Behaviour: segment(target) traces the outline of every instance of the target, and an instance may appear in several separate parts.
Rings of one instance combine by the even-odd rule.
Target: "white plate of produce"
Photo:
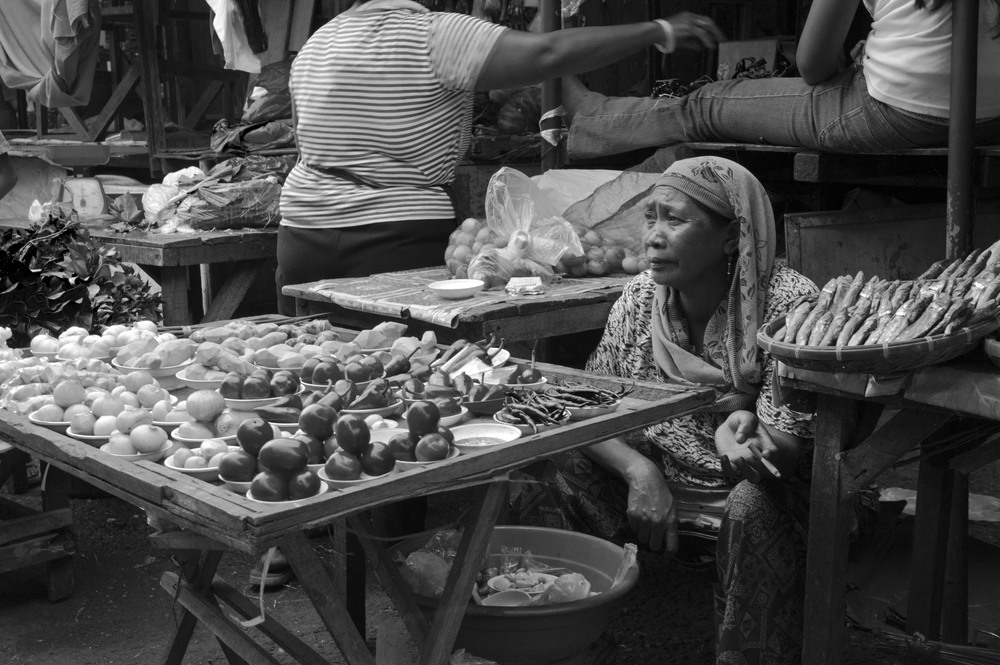
[[[226,488],[235,493],[242,495],[246,495],[249,491],[253,481],[237,481],[229,480],[219,475],[218,478],[226,487]]]
[[[463,421],[469,412],[468,408],[461,405],[459,413],[446,416],[442,415],[440,418],[439,425],[446,427],[451,427],[457,425]]]
[[[399,473],[414,469],[421,469],[458,456],[462,453],[457,447],[452,446],[447,456],[440,460],[416,461],[396,460],[393,472]]]
[[[618,409],[622,402],[620,400],[611,404],[592,407],[578,407],[564,406],[570,415],[570,420],[578,421],[612,413]]]
[[[332,489],[346,489],[362,485],[375,479],[382,478],[391,474],[391,471],[379,476],[372,476],[362,473],[358,478],[352,479],[334,479],[327,475],[325,468],[318,471],[317,474],[324,483],[324,484]]]
[[[171,469],[204,481],[211,482],[217,482],[219,479],[219,465],[211,466],[189,468],[178,466],[173,463],[173,456],[171,453],[164,461],[164,465]],[[231,452],[239,449],[239,447],[230,445],[228,450]]]
[[[211,390],[216,390],[222,385],[223,379],[195,379],[186,377],[186,371],[182,369],[176,373],[176,378],[182,382],[185,386],[194,390],[204,389]]]
[[[154,378],[161,378],[174,376],[185,367],[194,363],[194,359],[192,358],[178,365],[153,369],[145,367],[132,367],[123,365],[115,359],[111,359],[111,365],[123,373],[128,373],[134,371],[141,371],[146,372]]]
[[[234,444],[236,441],[236,436],[235,434],[227,436],[207,436],[203,438],[190,438],[181,436],[174,432],[170,432],[170,439],[177,443],[181,444],[188,448],[198,448],[202,442],[212,439],[218,439],[225,442],[230,445]]]
[[[454,439],[454,446],[464,454],[472,454],[495,446],[513,441],[521,437],[521,432],[516,426],[497,423],[472,423],[465,425],[460,425],[451,429]]]
[[[107,449],[110,444],[106,443],[100,447],[102,451],[117,458],[129,461],[157,461],[162,458],[170,449],[173,445],[172,441],[166,440],[159,450],[148,453],[138,453],[130,455],[121,455],[111,452]]]
[[[328,492],[330,488],[325,482],[320,484],[317,493],[309,497],[306,497],[299,499],[279,501],[266,501],[255,498],[252,494],[251,490],[248,489],[245,494],[246,498],[257,503],[278,506],[293,506],[298,505],[302,502]]]
[[[565,411],[565,417],[562,421],[553,424],[549,423],[537,425],[534,429],[529,425],[515,422],[508,422],[504,420],[504,416],[507,412],[505,408],[493,415],[493,419],[496,423],[513,426],[518,429],[522,434],[522,436],[529,436],[533,434],[550,430],[563,425],[569,422],[569,414]]]
[[[494,383],[484,378],[484,385],[501,385],[508,390],[521,390],[538,391],[543,389],[548,382],[547,377],[542,377],[539,381],[528,383]]]
[[[452,279],[435,282],[428,284],[427,288],[440,297],[444,299],[462,299],[470,297],[483,290],[486,284],[481,280],[475,279]]]
[[[90,435],[74,432],[70,427],[66,431],[66,435],[70,437],[97,447],[109,442],[110,435]]]
[[[519,590],[533,596],[541,594],[558,579],[555,575],[523,571],[521,572],[496,575],[488,580],[487,585],[495,591],[500,592],[511,590]]]
[[[228,398],[224,397],[227,407],[233,410],[242,411],[251,411],[254,409],[268,406],[276,404],[289,395],[280,395],[264,398],[248,399]],[[306,388],[300,384],[299,390],[294,394],[301,394]]]
[[[66,433],[70,425],[70,421],[47,421],[41,420],[36,416],[36,412],[30,412],[27,417],[30,422],[36,425],[42,426],[57,432]]]

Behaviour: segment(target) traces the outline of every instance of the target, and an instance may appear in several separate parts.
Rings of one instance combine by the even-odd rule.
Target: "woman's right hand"
[[[627,518],[630,525],[640,542],[647,544],[652,551],[662,551],[671,557],[678,551],[677,516],[673,498],[661,471],[650,463],[626,475],[628,487]]]
[[[725,35],[711,17],[683,11],[671,16],[666,19],[673,27],[677,48],[699,49],[697,48],[715,49],[718,43],[726,40]]]

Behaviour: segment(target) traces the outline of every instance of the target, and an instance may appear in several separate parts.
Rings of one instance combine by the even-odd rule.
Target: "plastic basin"
[[[469,605],[457,637],[455,648],[464,648],[471,654],[495,661],[501,665],[538,665],[563,660],[580,653],[599,638],[615,611],[638,581],[638,564],[632,566],[621,584],[613,590],[608,590],[624,556],[623,548],[611,542],[585,534],[541,527],[499,526],[494,529],[488,550],[490,565],[500,564],[502,547],[517,547],[552,565],[563,566],[584,575],[591,582],[591,591],[600,593],[587,599],[568,603],[527,607],[494,607]],[[418,595],[416,600],[430,620],[438,600]],[[428,538],[423,537],[403,542],[398,549],[406,555],[422,546]]]

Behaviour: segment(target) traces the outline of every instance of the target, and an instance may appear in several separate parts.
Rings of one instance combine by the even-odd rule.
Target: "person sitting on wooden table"
[[[711,82],[680,98],[607,97],[587,90],[576,78],[563,78],[563,101],[570,124],[567,149],[572,158],[588,158],[645,148],[669,146],[688,141],[725,141],[802,147],[832,152],[875,152],[947,145],[949,130],[952,8],[950,0],[863,0],[873,19],[867,40],[855,47],[853,62],[847,62],[842,48],[859,0],[813,0],[797,47],[796,62],[801,78],[740,78]],[[979,18],[975,142],[979,145],[1000,144],[1000,0],[978,0]],[[660,171],[673,156],[666,149],[645,170]]]
[[[776,403],[772,391],[773,359],[756,345],[756,331],[766,322],[786,315],[800,298],[817,292],[808,278],[775,261],[776,234],[771,206],[763,186],[747,169],[729,160],[708,156],[677,161],[662,174],[646,203],[644,243],[650,268],[628,282],[609,316],[602,339],[588,361],[587,371],[632,379],[713,386],[718,398],[710,408],[647,428],[637,442],[616,437],[553,461],[542,473],[547,482],[514,500],[514,521],[578,530],[619,542],[635,539],[655,551],[678,551],[678,515],[669,484],[731,489],[717,542],[717,566],[722,593],[717,593],[718,663],[794,663],[801,658],[805,539],[813,416]]]
[[[290,80],[295,131],[300,157],[282,188],[276,276],[280,313],[293,314],[294,301],[281,295],[282,285],[442,265],[449,236],[457,227],[456,211],[448,193],[457,167],[471,143],[473,91],[514,88],[597,68],[666,41],[684,48],[713,48],[722,35],[711,19],[684,12],[663,20],[615,26],[578,28],[538,34],[510,29],[459,13],[432,12],[412,0],[357,0],[353,6],[313,33],[294,60]]]
[[[18,178],[11,159],[8,154],[10,149],[9,144],[1,132],[0,134],[0,199],[4,198],[16,185]]]

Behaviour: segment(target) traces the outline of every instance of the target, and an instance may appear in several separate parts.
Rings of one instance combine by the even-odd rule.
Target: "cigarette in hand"
[[[756,458],[761,461],[764,466],[771,474],[774,478],[779,479],[783,476],[774,464],[767,459],[763,457],[761,451],[754,446],[748,444],[748,447]]]

